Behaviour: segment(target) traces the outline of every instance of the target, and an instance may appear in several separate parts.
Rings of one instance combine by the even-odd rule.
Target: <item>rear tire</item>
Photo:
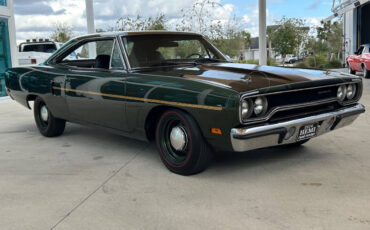
[[[367,66],[363,65],[363,74],[364,78],[370,78],[370,71],[365,67]]]
[[[39,131],[43,136],[48,137],[55,137],[60,135],[64,132],[65,126],[66,121],[62,119],[56,118],[55,118],[47,107],[45,103],[41,98],[37,97],[34,103],[34,116],[37,127]]]
[[[355,72],[351,67],[349,63],[347,63],[348,71],[349,74],[351,74],[355,75],[356,74],[356,70]]]
[[[177,174],[184,175],[190,175],[198,173],[207,168],[213,156],[207,143],[205,142],[197,123],[190,115],[176,109],[172,109],[165,112],[160,118],[156,128],[156,143],[162,161],[169,170]]]

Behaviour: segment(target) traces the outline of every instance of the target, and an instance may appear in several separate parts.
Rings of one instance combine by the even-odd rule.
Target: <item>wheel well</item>
[[[31,108],[29,104],[30,101],[34,101],[37,97],[37,95],[33,95],[31,94],[27,96],[26,99],[27,105],[30,110]]]
[[[157,124],[160,118],[163,113],[170,109],[174,109],[184,111],[182,112],[189,113],[185,111],[176,107],[166,106],[158,106],[154,108],[148,113],[148,114],[145,121],[145,129],[148,140],[152,141],[153,140],[155,139],[156,124]]]

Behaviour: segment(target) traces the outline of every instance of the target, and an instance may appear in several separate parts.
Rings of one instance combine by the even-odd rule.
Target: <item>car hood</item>
[[[349,74],[332,71],[321,70],[303,69],[265,66],[252,65],[248,64],[228,63],[218,63],[216,64],[206,64],[194,67],[180,67],[168,69],[160,69],[150,72],[153,74],[182,77],[188,79],[205,82],[234,90],[241,93],[258,89],[264,89],[264,91],[268,91],[273,88],[282,88],[276,86],[284,86],[290,88],[293,86],[307,87],[317,85],[340,83],[346,80],[349,80],[355,76]]]

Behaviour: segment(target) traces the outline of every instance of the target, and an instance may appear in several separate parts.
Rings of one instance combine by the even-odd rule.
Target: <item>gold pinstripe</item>
[[[131,100],[147,102],[162,104],[173,105],[186,107],[195,108],[199,108],[203,109],[221,111],[223,107],[215,106],[210,106],[193,104],[177,102],[165,101],[163,100],[151,99],[136,97],[119,95],[111,94],[101,93],[90,91],[81,90],[64,88],[53,86],[52,88],[56,90],[60,90],[68,92],[73,92],[87,94],[94,95],[98,95],[107,97],[124,99]]]

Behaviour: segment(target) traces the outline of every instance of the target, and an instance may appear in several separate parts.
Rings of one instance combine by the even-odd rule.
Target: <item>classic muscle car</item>
[[[151,32],[118,32],[88,35],[72,39],[40,66],[9,69],[6,73],[6,83],[7,91],[11,98],[30,109],[29,101],[34,101],[34,114],[36,125],[43,136],[50,137],[61,135],[64,130],[66,121],[98,126],[129,137],[149,141],[155,141],[162,161],[169,170],[182,175],[194,174],[204,170],[210,161],[213,152],[243,152],[255,149],[279,145],[300,145],[312,138],[351,124],[366,109],[358,102],[362,94],[362,81],[359,77],[344,73],[319,70],[297,69],[230,63],[221,52],[204,37],[196,33],[164,32]]]
[[[348,70],[350,74],[356,74],[356,72],[363,72],[363,76],[366,78],[370,78],[370,70],[369,72],[370,66],[370,44],[364,44],[356,51],[354,55],[351,55],[346,58],[346,62]]]

